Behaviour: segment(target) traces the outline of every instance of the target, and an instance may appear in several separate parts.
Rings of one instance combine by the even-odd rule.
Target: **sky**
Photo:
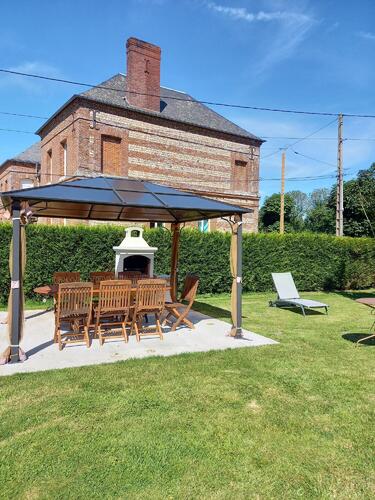
[[[161,83],[165,86],[184,91],[201,100],[270,108],[302,110],[334,113],[375,114],[374,65],[375,39],[375,0],[219,0],[110,0],[20,1],[14,2],[1,2],[0,68],[97,84],[120,72],[126,72],[125,43],[127,38],[134,36],[162,47]],[[261,178],[274,180],[262,180],[260,188],[262,197],[280,191],[281,149],[297,141],[288,137],[303,138],[322,128],[320,132],[286,150],[286,191],[299,189],[308,192],[320,187],[329,187],[333,184],[337,157],[337,124],[334,117],[271,112],[215,106],[214,109],[257,136],[270,137],[261,148]],[[85,88],[0,73],[0,112],[30,114],[48,118],[73,94],[81,92]],[[375,119],[344,117],[343,136],[343,156],[345,179],[353,178],[358,170],[366,168],[375,160]],[[0,131],[0,162],[19,153],[38,139],[33,133]],[[44,120],[0,114],[0,128],[35,132]],[[290,180],[296,177],[315,177],[321,175],[333,178]]]

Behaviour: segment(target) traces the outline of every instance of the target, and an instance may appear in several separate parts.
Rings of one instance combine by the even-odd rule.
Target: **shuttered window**
[[[102,172],[105,174],[109,174],[119,176],[121,175],[121,139],[116,137],[108,136],[102,136]]]
[[[242,159],[235,158],[233,167],[232,168],[232,186],[234,190],[239,191],[245,192],[249,190],[249,168],[248,161]]]

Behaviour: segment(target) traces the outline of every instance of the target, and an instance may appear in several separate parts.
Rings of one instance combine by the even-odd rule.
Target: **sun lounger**
[[[305,316],[305,308],[325,308],[326,315],[328,312],[328,305],[317,301],[306,299],[301,299],[296,287],[292,276],[290,272],[285,273],[272,273],[273,280],[278,296],[277,300],[270,302],[270,306],[277,307],[300,307],[304,316]]]

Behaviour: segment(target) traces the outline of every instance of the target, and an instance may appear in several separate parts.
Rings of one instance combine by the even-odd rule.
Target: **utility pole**
[[[282,153],[282,157],[281,178],[281,185],[280,206],[280,234],[284,234],[284,215],[285,207],[284,209],[285,181],[285,151],[283,151]]]
[[[344,209],[343,186],[343,174],[342,151],[343,140],[342,136],[343,120],[343,115],[339,113],[338,120],[338,143],[337,166],[338,171],[337,174],[337,187],[336,210],[336,236],[343,236],[343,215]]]

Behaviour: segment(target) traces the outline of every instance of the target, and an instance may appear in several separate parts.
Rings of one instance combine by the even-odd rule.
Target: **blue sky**
[[[125,40],[132,35],[162,46],[162,84],[189,93],[198,99],[270,107],[350,113],[375,114],[374,67],[375,37],[375,2],[371,0],[313,0],[216,0],[109,0],[105,2],[80,0],[50,1],[2,2],[0,8],[2,27],[0,35],[0,67],[87,82],[98,83],[118,72],[125,72]],[[81,88],[0,74],[0,111],[49,116],[74,93],[80,92]],[[330,117],[294,115],[215,107],[218,111],[258,136],[303,137],[332,121]],[[315,135],[326,140],[306,140],[297,145],[287,152],[287,177],[324,175],[334,173],[336,154],[336,123]],[[344,141],[344,166],[349,179],[359,168],[367,168],[375,159],[375,141]],[[262,148],[261,177],[274,178],[280,176],[281,153],[270,155],[293,140],[269,139]],[[16,154],[35,141],[38,137],[28,134],[0,131],[0,162]],[[375,119],[344,118],[344,138],[375,138]],[[0,128],[36,131],[42,120],[0,115]],[[308,192],[317,187],[330,186],[335,179],[302,181],[287,181],[286,190],[301,189]],[[279,190],[279,182],[263,181],[260,188],[263,196]],[[302,154],[327,163],[321,163],[305,158]]]

